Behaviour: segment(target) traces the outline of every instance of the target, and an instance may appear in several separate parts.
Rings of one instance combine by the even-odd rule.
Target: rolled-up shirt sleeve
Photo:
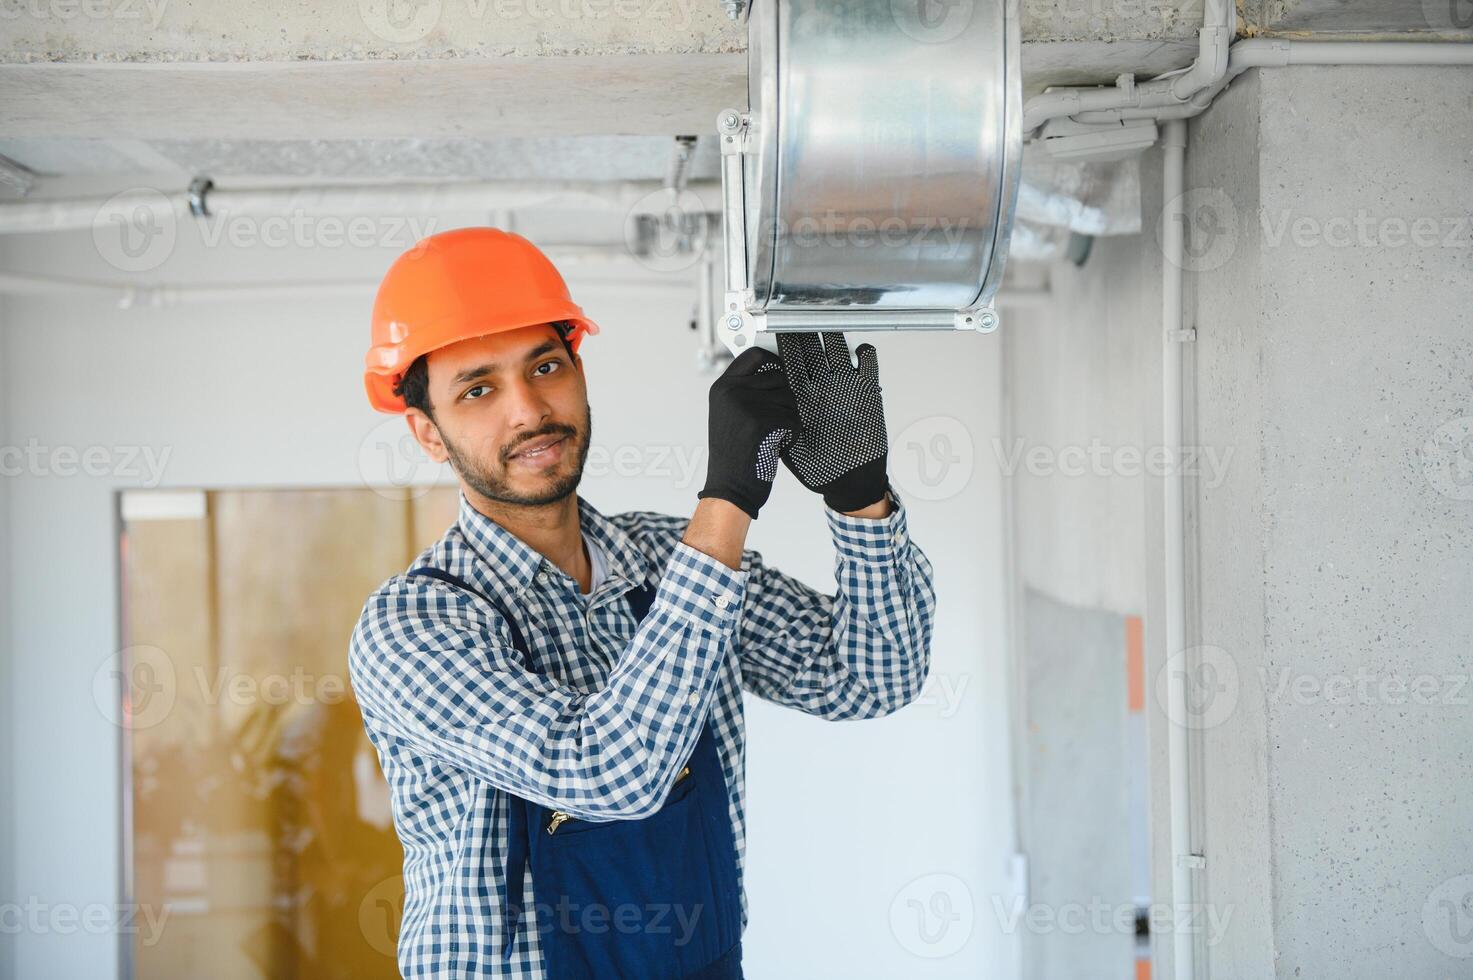
[[[397,577],[368,600],[350,644],[349,675],[365,721],[380,739],[393,739],[411,751],[472,774],[507,792],[585,820],[635,819],[656,811],[696,742],[725,657],[729,655],[749,576],[680,542],[671,554],[648,614],[610,672],[606,686],[591,694],[562,687],[545,675],[527,670],[500,613],[479,596],[427,576]]]
[[[824,507],[835,548],[836,593],[827,595],[766,565],[759,554],[749,551],[744,566],[748,573],[746,600],[736,639],[745,689],[768,700],[832,720],[871,718],[887,714],[915,699],[928,676],[935,597],[932,566],[922,550],[910,540],[906,513],[895,490],[890,488],[891,514],[881,519],[850,517]]]

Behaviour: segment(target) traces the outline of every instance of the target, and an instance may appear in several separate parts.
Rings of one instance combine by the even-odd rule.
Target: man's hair
[[[420,409],[433,419],[434,415],[428,391],[427,355],[420,355],[411,364],[394,387],[394,394],[403,398],[407,407]],[[569,321],[555,321],[551,323],[571,358],[575,356],[569,335],[574,325]]]

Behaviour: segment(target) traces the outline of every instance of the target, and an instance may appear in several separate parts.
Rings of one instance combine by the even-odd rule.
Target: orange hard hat
[[[365,385],[370,403],[380,412],[403,413],[407,405],[394,391],[403,373],[419,356],[466,339],[543,323],[569,321],[568,342],[575,352],[583,336],[600,330],[572,301],[565,282],[549,259],[533,243],[518,235],[490,227],[472,227],[427,236],[394,261],[379,286],[372,314],[372,344],[365,358]]]

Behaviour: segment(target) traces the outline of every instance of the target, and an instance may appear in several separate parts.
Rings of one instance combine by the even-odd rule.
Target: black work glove
[[[755,346],[737,357],[710,387],[708,424],[709,452],[706,484],[697,497],[717,497],[735,504],[754,519],[769,496],[777,468],[779,448],[799,426],[795,401],[777,355]]]
[[[828,507],[841,512],[857,511],[885,499],[888,488],[886,471],[888,444],[875,347],[864,343],[857,348],[858,368],[851,363],[850,352],[842,332],[832,331],[821,334],[811,332],[779,333],[777,340],[787,377],[796,400],[801,427],[782,450],[781,459],[806,487],[820,493]]]

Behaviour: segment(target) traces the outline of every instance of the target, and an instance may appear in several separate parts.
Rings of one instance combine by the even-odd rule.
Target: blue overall
[[[530,864],[535,891],[537,926],[549,980],[741,980],[741,911],[734,838],[729,815],[727,786],[720,764],[712,722],[708,719],[689,759],[687,775],[677,779],[660,810],[643,819],[593,822],[565,817],[554,824],[553,810],[505,792],[508,803],[507,916],[508,950],[520,931],[525,868]],[[450,573],[425,566],[407,573],[435,578],[480,596],[501,612],[528,672],[538,672],[516,622],[491,598]],[[625,594],[637,621],[646,617],[655,593],[646,586]]]

